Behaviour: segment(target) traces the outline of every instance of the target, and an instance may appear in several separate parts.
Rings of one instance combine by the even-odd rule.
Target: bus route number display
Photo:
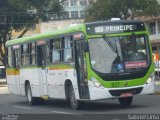
[[[88,26],[87,29],[87,33],[90,34],[99,34],[114,33],[118,33],[127,32],[136,31],[145,30],[145,28],[144,24],[119,24],[115,25],[102,25]]]
[[[134,26],[132,25],[123,25],[117,26],[119,25],[115,26],[99,26],[95,27],[95,33],[111,33],[118,32],[129,31],[133,31],[134,30]]]

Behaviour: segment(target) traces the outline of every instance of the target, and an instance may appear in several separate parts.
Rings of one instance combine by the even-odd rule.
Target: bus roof
[[[137,20],[111,20],[107,21],[103,21],[95,22],[86,23],[86,26],[91,26],[92,24],[92,26],[97,25],[101,25],[108,24],[106,25],[113,24],[120,24],[127,23],[131,24],[136,23],[143,23],[143,21]]]
[[[59,35],[64,34],[76,32],[81,31],[87,30],[85,29],[85,25],[86,27],[95,26],[107,25],[122,24],[140,24],[144,22],[137,20],[114,20],[116,21],[112,20],[114,21],[103,21],[93,22],[82,24],[77,24],[71,25],[67,27],[57,30],[51,32],[36,34],[38,35],[29,36],[21,38],[19,38],[7,41],[6,44],[6,46],[9,46],[19,44],[25,43],[31,41],[36,41],[42,39],[44,39]],[[86,34],[97,34],[92,31],[87,31],[89,30],[85,31],[88,33]],[[94,30],[92,29],[94,28],[90,29],[90,30]]]
[[[82,31],[84,28],[85,24],[77,24],[75,25],[75,24],[61,29],[49,32],[37,34],[37,35],[28,36],[26,37],[20,38],[9,40],[6,42],[6,46],[9,46],[19,44],[25,43],[31,41],[37,41],[37,40],[49,38],[55,36],[62,34],[65,34],[75,32]]]

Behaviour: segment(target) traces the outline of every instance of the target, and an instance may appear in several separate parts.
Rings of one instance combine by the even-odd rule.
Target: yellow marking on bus
[[[70,69],[72,68],[49,68],[49,70],[63,70]]]
[[[41,97],[43,98],[41,99],[48,100],[49,97],[46,95]]]
[[[20,75],[20,70],[11,69],[7,69],[6,72],[7,75]]]
[[[73,69],[73,66],[61,64],[62,65],[51,65],[47,67],[49,70],[60,70]]]

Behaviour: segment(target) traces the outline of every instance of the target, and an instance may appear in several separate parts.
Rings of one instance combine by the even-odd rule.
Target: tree
[[[5,63],[5,59],[4,59],[7,52],[7,49],[5,48],[5,44],[7,40],[11,38],[11,34],[13,30],[18,31],[16,32],[22,31],[22,33],[18,36],[21,37],[33,26],[41,20],[43,21],[47,21],[48,19],[48,13],[51,12],[60,15],[63,13],[63,9],[59,2],[56,0],[0,0],[0,62],[1,60],[4,65]]]
[[[157,1],[158,0],[106,0],[96,0],[95,2],[91,2],[91,3],[87,9],[87,12],[85,21],[93,21],[106,20],[110,19],[114,17],[117,17],[123,19],[129,19],[127,18],[133,19],[137,17],[138,16],[155,16],[159,15],[160,11],[160,6]]]

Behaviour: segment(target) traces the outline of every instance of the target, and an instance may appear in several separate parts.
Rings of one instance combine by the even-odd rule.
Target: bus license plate
[[[129,97],[134,95],[130,92],[126,93],[123,93],[119,96],[122,97]]]

